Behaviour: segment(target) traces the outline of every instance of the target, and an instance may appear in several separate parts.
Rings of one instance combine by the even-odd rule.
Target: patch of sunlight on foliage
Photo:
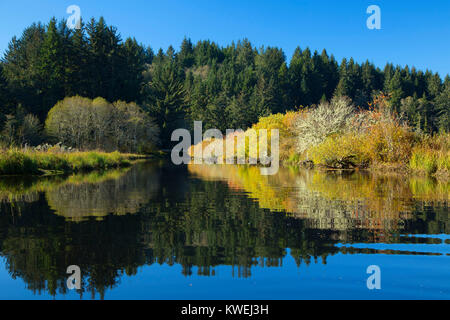
[[[355,135],[351,133],[347,133],[343,135],[334,134],[328,137],[321,143],[318,145],[311,147],[308,151],[309,158],[317,165],[321,165],[336,168],[363,167],[367,167],[370,162],[370,155],[367,148],[365,137],[361,135]]]
[[[229,135],[223,140],[209,139],[202,142],[203,151],[208,147],[215,150],[223,150],[223,160],[226,161],[226,142],[234,140],[235,149],[231,153],[234,158],[259,158],[259,149],[266,147],[271,155],[271,129],[279,129],[280,137],[280,162],[289,165],[311,164],[308,160],[317,165],[336,169],[378,167],[411,169],[445,177],[450,174],[449,143],[450,134],[446,133],[437,134],[431,137],[423,134],[416,133],[393,111],[388,102],[389,97],[382,94],[375,96],[369,110],[356,110],[350,100],[344,97],[335,97],[329,102],[323,102],[317,107],[294,112],[290,111],[285,114],[275,114],[261,118],[251,129],[256,130],[256,138],[254,131],[238,132]],[[266,129],[268,133],[267,145],[261,146],[258,138],[260,129]],[[190,147],[189,154],[193,157],[194,146]],[[238,144],[239,140],[246,142]]]
[[[296,147],[295,148],[296,140],[295,125],[299,119],[305,116],[304,112],[300,111],[291,111],[284,114],[275,114],[265,117],[260,118],[258,122],[250,129],[246,131],[236,131],[232,134],[228,134],[223,140],[211,139],[206,139],[196,145],[198,148],[201,145],[203,152],[207,147],[211,150],[220,150],[223,146],[223,160],[225,161],[227,157],[227,151],[234,158],[259,158],[259,154],[260,148],[266,149],[269,156],[271,153],[271,146],[272,130],[279,130],[280,146],[280,161],[287,161],[295,153]],[[260,145],[260,130],[267,130],[267,145]],[[195,146],[190,146],[188,153],[194,159],[194,154]],[[234,150],[227,150],[227,145],[234,144]],[[213,152],[213,155],[218,156],[220,152]],[[250,145],[255,146],[255,148],[250,148]],[[256,131],[256,135],[252,134]]]

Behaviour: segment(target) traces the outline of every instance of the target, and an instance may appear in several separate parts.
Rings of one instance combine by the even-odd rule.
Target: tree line
[[[58,102],[67,97],[79,96],[94,99],[100,96],[110,102],[117,101],[134,102],[157,123],[162,147],[170,146],[170,135],[175,128],[191,127],[193,120],[202,120],[205,128],[216,128],[223,130],[230,128],[247,128],[258,121],[259,117],[317,104],[334,96],[347,96],[363,109],[369,108],[373,96],[381,91],[388,95],[391,107],[405,118],[418,130],[423,132],[450,131],[450,79],[448,75],[443,79],[436,73],[388,64],[382,69],[369,62],[358,63],[352,58],[338,61],[324,50],[320,52],[298,47],[289,61],[282,49],[275,47],[255,48],[246,38],[223,47],[209,40],[200,41],[195,44],[189,39],[184,39],[178,51],[171,45],[166,51],[159,49],[156,53],[150,48],[139,43],[133,37],[123,40],[115,27],[107,25],[103,18],[81,23],[81,29],[69,31],[64,20],[59,22],[54,18],[46,24],[36,23],[27,28],[19,38],[13,37],[0,63],[0,124],[3,136],[11,136],[11,128],[18,132],[19,120],[29,114],[28,120],[34,125],[31,131],[40,129],[36,121],[44,122],[51,108]]]

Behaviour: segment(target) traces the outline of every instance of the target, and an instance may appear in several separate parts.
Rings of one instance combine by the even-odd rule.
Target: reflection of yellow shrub
[[[445,200],[450,200],[450,180],[443,180],[426,178],[418,177],[413,177],[409,180],[409,184],[411,191],[415,198],[418,198],[430,201]]]
[[[249,198],[257,200],[260,207],[276,211],[286,212],[306,221],[319,228],[350,230],[357,228],[380,229],[400,228],[400,220],[412,218],[411,212],[415,210],[414,204],[407,200],[414,199],[423,203],[430,201],[448,201],[448,191],[450,186],[449,182],[420,177],[410,178],[403,176],[386,176],[360,173],[346,174],[304,170],[296,171],[281,168],[277,175],[271,176],[262,176],[257,167],[239,166],[219,166],[189,165],[189,171],[203,179],[212,180],[224,180],[231,189],[245,191]]]

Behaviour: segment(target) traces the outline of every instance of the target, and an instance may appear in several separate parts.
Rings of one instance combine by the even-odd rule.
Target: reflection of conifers
[[[169,265],[180,264],[185,275],[191,275],[196,267],[199,275],[215,275],[215,266],[224,265],[233,266],[233,276],[249,277],[253,266],[281,266],[289,248],[292,256],[298,264],[320,259],[325,262],[328,255],[336,253],[340,250],[334,246],[334,232],[305,230],[301,220],[272,214],[267,210],[263,210],[243,193],[237,195],[222,182],[210,182],[187,178],[185,174],[177,172],[171,176],[166,174],[159,184],[159,196],[151,200],[140,210],[140,214],[121,216],[106,216],[103,221],[83,221],[75,223],[53,214],[42,194],[37,202],[23,204],[21,208],[5,202],[0,215],[0,253],[5,257],[10,275],[22,278],[34,292],[47,291],[52,294],[65,291],[66,267],[74,262],[82,269],[83,287],[87,292],[104,294],[107,289],[115,286],[123,273],[130,275],[136,274],[139,266],[165,263]]]
[[[94,222],[68,223],[62,218],[50,213],[49,209],[46,205],[45,198],[41,196],[38,202],[28,203],[20,209],[10,206],[11,212],[17,210],[21,215],[0,214],[0,255],[5,258],[6,268],[13,278],[21,278],[26,284],[28,289],[36,293],[47,292],[52,295],[67,293],[66,281],[67,277],[66,270],[69,265],[76,263],[82,269],[82,290],[80,294],[87,292],[93,296],[97,293],[103,298],[107,289],[114,288],[123,274],[132,275],[137,273],[137,267],[145,263],[142,250],[137,241],[136,235],[139,230],[139,225],[132,215],[124,224],[123,217],[115,216],[110,216],[108,223]],[[2,207],[10,204],[3,203]]]
[[[93,296],[97,293],[104,298],[105,290],[115,287],[122,274],[133,275],[137,273],[137,267],[145,264],[146,260],[141,239],[141,221],[138,215],[119,216],[123,214],[137,212],[146,202],[151,201],[154,192],[160,189],[158,172],[153,164],[141,163],[129,170],[114,171],[72,176],[65,180],[61,178],[40,179],[21,184],[23,188],[16,186],[14,193],[15,200],[4,198],[0,203],[0,256],[5,257],[6,266],[13,278],[20,277],[26,282],[28,288],[37,294],[46,291],[52,295],[59,293],[66,293],[67,266],[74,263],[81,267],[82,273],[82,293],[90,292]],[[87,205],[77,204],[87,216],[78,215],[65,216],[77,212],[76,203],[66,202],[58,197],[62,192],[72,192],[71,196],[81,201],[87,201]],[[52,197],[57,206],[68,205],[71,211],[57,211],[58,215],[53,214],[56,207],[50,208],[48,199]],[[83,221],[95,213],[100,214],[115,213],[105,218],[109,221]]]
[[[260,207],[269,209],[273,211],[283,211],[289,213],[298,218],[306,219],[307,224],[312,228],[339,230],[359,229],[382,230],[395,230],[403,227],[403,222],[411,217],[410,213],[413,209],[409,200],[413,198],[419,201],[448,201],[449,183],[436,181],[428,179],[405,179],[405,177],[387,177],[358,173],[351,174],[329,173],[318,171],[302,171],[296,172],[288,169],[280,170],[278,175],[271,177],[261,176],[257,168],[244,166],[221,166],[189,165],[190,172],[206,179],[224,180],[233,188],[247,192],[251,198],[257,199]]]

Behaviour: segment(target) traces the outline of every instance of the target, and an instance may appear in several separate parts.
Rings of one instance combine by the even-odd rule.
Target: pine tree
[[[189,68],[193,66],[195,62],[194,50],[193,47],[192,43],[190,39],[184,38],[184,39],[181,45],[181,49],[179,55],[178,55],[180,62],[181,66],[184,68]]]
[[[82,20],[80,24],[80,29],[75,29],[70,40],[68,58],[68,76],[70,80],[68,84],[66,95],[69,96],[89,96],[90,89],[89,72],[88,73],[89,67],[88,42],[86,38],[86,32],[84,24]]]
[[[3,63],[0,62],[0,132],[3,127],[4,122],[6,119],[6,115],[10,113],[11,113],[11,97],[10,95],[7,81],[3,74]]]
[[[8,46],[3,59],[3,74],[8,83],[11,95],[10,105],[21,105],[29,112],[42,117],[42,97],[44,90],[45,79],[41,77],[40,67],[41,55],[41,48],[45,35],[45,29],[43,25],[39,24],[34,24],[25,29],[20,39],[13,37]]]
[[[125,69],[125,60],[121,45],[121,38],[115,27],[108,27],[102,16],[97,23],[93,18],[87,26],[89,58],[89,66],[90,92],[89,96],[93,98],[99,96],[111,101],[118,100],[122,92],[120,75]]]
[[[46,33],[42,44],[40,58],[40,70],[41,78],[45,80],[42,109],[37,112],[43,122],[48,112],[57,101],[63,99],[65,95],[64,85],[66,80],[65,73],[65,65],[66,61],[65,56],[66,51],[64,47],[63,37],[57,28],[57,21],[53,17],[47,27]]]
[[[401,99],[404,98],[404,94],[402,84],[401,70],[398,68],[396,68],[395,73],[387,84],[387,88],[386,86],[387,91],[390,95],[390,104],[393,110],[399,112],[400,108]]]
[[[447,75],[444,82],[443,89],[439,96],[436,99],[436,112],[437,120],[436,124],[439,130],[446,132],[450,132],[450,76]]]
[[[152,116],[154,116],[161,130],[161,140],[163,147],[170,147],[172,143],[170,140],[172,133],[175,129],[180,128],[185,126],[184,120],[186,111],[185,104],[183,82],[178,76],[175,63],[174,61],[164,60],[159,62],[154,66],[154,70],[152,74],[152,81],[148,84],[147,99],[146,103],[148,110]]]
[[[124,71],[121,73],[120,78],[122,91],[120,95],[121,99],[129,102],[134,101],[138,101],[140,98],[141,88],[143,81],[143,73],[145,69],[145,58],[146,60],[145,52],[142,46],[137,43],[136,39],[128,38],[123,45],[124,63]]]
[[[425,76],[426,77],[427,89],[426,87],[427,92],[427,96],[431,99],[435,99],[439,94],[441,91],[442,81],[438,73],[432,74],[431,72],[427,72]]]

